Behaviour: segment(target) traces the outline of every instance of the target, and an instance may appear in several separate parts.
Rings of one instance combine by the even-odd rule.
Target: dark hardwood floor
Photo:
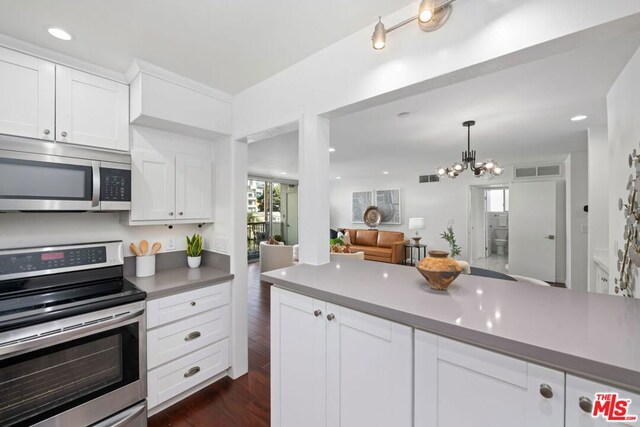
[[[249,373],[234,381],[227,377],[209,386],[150,418],[147,423],[149,427],[171,426],[210,427],[259,427],[270,426],[270,284],[259,281],[259,263],[250,263],[248,269],[248,301]]]

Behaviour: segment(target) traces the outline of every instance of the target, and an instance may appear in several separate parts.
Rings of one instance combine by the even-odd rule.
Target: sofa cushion
[[[357,246],[357,245],[350,248],[352,252],[357,252],[361,251],[365,253],[366,256],[372,256],[381,258],[390,259],[392,250],[389,248],[380,248],[373,246]]]
[[[356,233],[355,245],[362,246],[376,246],[377,242],[378,234],[378,230],[370,230],[358,229]],[[352,245],[354,242],[352,239]]]
[[[356,240],[356,236],[357,230],[355,229],[344,229],[343,231],[346,237],[348,236],[349,241],[351,245],[355,244]],[[345,242],[346,245],[346,240],[343,239]]]
[[[379,231],[377,241],[377,246],[383,248],[391,248],[394,243],[404,240],[404,233],[402,232],[383,231]]]

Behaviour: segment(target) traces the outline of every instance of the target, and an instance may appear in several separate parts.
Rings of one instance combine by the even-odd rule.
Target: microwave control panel
[[[101,168],[100,173],[100,188],[101,186],[100,197],[100,201],[127,202],[131,202],[131,171],[122,169]]]

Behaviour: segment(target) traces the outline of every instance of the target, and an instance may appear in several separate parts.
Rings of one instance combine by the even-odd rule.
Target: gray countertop
[[[448,337],[637,392],[640,392],[640,300],[466,275],[462,275],[445,291],[431,290],[416,268],[365,261],[345,260],[317,266],[303,264],[262,274],[261,279],[279,287]]]
[[[174,268],[156,272],[155,276],[144,277],[140,278],[135,276],[125,276],[125,278],[139,288],[146,292],[148,300],[154,299],[199,288],[212,284],[225,282],[233,279],[234,275],[211,267],[202,266],[195,269],[184,267]]]

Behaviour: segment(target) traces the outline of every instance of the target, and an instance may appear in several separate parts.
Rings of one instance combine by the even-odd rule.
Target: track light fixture
[[[386,29],[380,18],[374,29],[374,32],[371,38],[374,50],[382,50],[386,45],[386,34],[409,23],[417,20],[421,30],[429,32],[434,31],[442,27],[448,19],[452,10],[452,3],[456,0],[446,0],[442,3],[436,4],[436,0],[421,0],[417,15],[414,16],[391,27]]]

